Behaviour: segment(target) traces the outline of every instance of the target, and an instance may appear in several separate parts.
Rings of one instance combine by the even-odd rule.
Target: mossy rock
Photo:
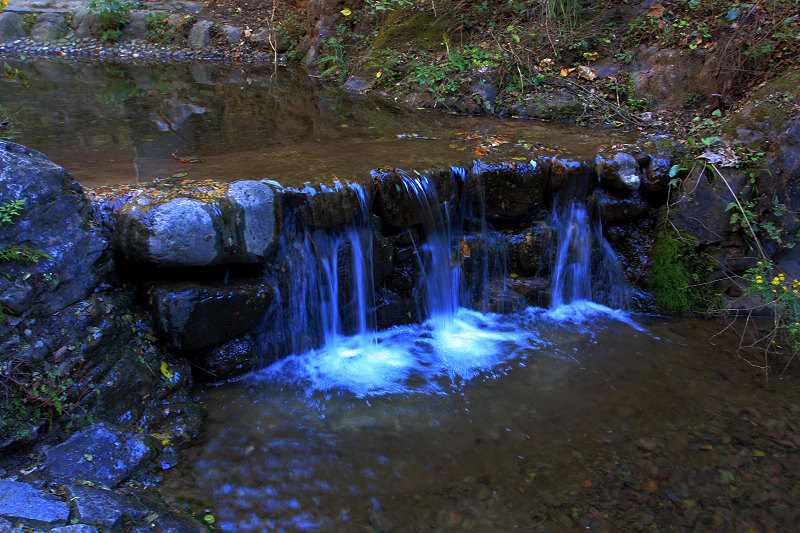
[[[719,309],[722,303],[721,295],[715,293],[712,284],[705,283],[711,272],[718,266],[712,258],[703,255],[697,247],[697,239],[688,234],[676,231],[663,218],[659,220],[650,262],[650,275],[651,289],[661,310],[672,315],[701,314]]]
[[[725,134],[742,142],[749,148],[755,150],[765,150],[769,148],[769,144],[773,137],[787,128],[790,121],[798,116],[797,106],[800,105],[800,71],[792,70],[777,77],[756,91],[748,102],[722,129]]]
[[[405,13],[398,10],[390,15],[382,26],[373,44],[375,48],[396,50],[410,48],[422,50],[438,50],[442,48],[442,42],[446,27],[445,17],[436,17],[432,12],[420,11],[412,14],[403,20]]]

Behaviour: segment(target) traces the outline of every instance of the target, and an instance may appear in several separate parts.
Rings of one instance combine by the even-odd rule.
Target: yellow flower
[[[774,277],[771,283],[776,286],[780,284],[780,279],[778,277]]]

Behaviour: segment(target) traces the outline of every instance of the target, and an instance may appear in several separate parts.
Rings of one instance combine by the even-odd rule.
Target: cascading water
[[[331,233],[321,230],[310,231],[287,209],[284,230],[279,242],[278,261],[267,266],[266,277],[278,288],[278,297],[264,320],[265,327],[261,328],[259,338],[262,353],[271,359],[277,356],[307,352],[325,345],[335,350],[339,339],[345,335],[353,336],[367,344],[374,343],[375,318],[374,301],[374,288],[371,265],[372,249],[372,236],[369,226],[369,199],[361,186],[347,184],[349,188],[357,193],[361,206],[361,215],[340,230]],[[315,194],[314,189],[308,188],[306,194]],[[340,290],[344,284],[349,290]]]
[[[618,261],[610,245],[604,237],[599,216],[591,216],[585,200],[574,197],[565,201],[558,197],[554,201],[552,220],[556,238],[556,248],[552,270],[551,295],[551,309],[580,302],[597,302],[615,308],[622,307],[630,290]]]
[[[459,168],[438,176],[445,188],[455,192],[443,203],[431,178],[423,175],[411,176],[398,170],[391,186],[402,192],[415,216],[417,230],[408,232],[414,253],[416,278],[412,298],[419,304],[423,323],[376,331],[370,200],[359,186],[348,186],[360,194],[362,213],[352,222],[334,231],[310,230],[294,218],[284,226],[278,264],[270,265],[269,274],[282,296],[267,319],[261,341],[265,353],[289,355],[253,377],[297,383],[310,394],[316,391],[346,390],[358,396],[403,392],[446,390],[486,372],[495,372],[499,363],[538,342],[534,335],[519,332],[518,316],[489,314],[490,302],[503,302],[503,295],[490,294],[490,285],[505,278],[505,240],[491,229],[485,218],[480,164],[471,173]],[[622,278],[597,216],[591,216],[584,194],[574,194],[566,201],[556,198],[551,221],[555,236],[551,313],[544,319],[541,310],[530,309],[523,315],[537,322],[611,310],[591,301],[615,303]],[[465,198],[467,188],[473,193],[469,201]]]

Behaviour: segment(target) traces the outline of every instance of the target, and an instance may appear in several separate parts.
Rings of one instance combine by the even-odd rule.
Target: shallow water
[[[80,183],[90,186],[139,183],[176,174],[221,180],[270,178],[292,187],[307,181],[328,183],[337,178],[358,181],[368,179],[370,170],[380,167],[415,169],[469,165],[476,156],[486,159],[527,156],[531,145],[543,144],[555,153],[593,154],[599,145],[634,142],[636,137],[624,133],[537,122],[448,116],[440,111],[409,110],[389,103],[351,95],[290,70],[195,63],[119,63],[39,58],[7,61],[27,74],[29,87],[0,78],[0,104],[17,119],[15,141],[43,152],[70,172]]]
[[[381,332],[375,344],[344,340],[335,347],[293,357],[231,385],[206,390],[201,397],[209,415],[204,435],[185,452],[181,467],[167,472],[161,491],[170,497],[191,497],[210,505],[223,531],[379,531],[388,530],[529,531],[549,522],[553,500],[568,507],[580,499],[580,488],[592,461],[608,452],[641,455],[636,443],[642,439],[673,439],[671,432],[691,427],[724,405],[758,406],[771,403],[770,390],[797,385],[777,379],[766,388],[757,371],[731,354],[739,338],[726,333],[708,340],[725,326],[719,322],[663,319],[625,314],[596,305],[581,303],[551,311],[533,308],[524,313],[507,317],[460,311],[449,332],[438,339],[430,324]],[[687,445],[676,441],[676,451]]]

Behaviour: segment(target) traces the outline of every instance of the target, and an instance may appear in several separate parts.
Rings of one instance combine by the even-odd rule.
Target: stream
[[[410,242],[422,284],[418,294],[426,321],[375,331],[371,219],[367,208],[358,222],[337,234],[284,227],[286,244],[277,254],[288,261],[277,276],[303,296],[273,321],[283,338],[259,335],[265,346],[281,344],[290,355],[276,362],[266,361],[238,381],[199,389],[196,398],[208,415],[203,435],[184,450],[178,465],[164,470],[156,487],[164,499],[207,517],[222,531],[453,531],[676,530],[742,531],[776,520],[790,529],[800,514],[800,495],[788,472],[797,471],[799,388],[793,371],[764,380],[757,351],[738,352],[741,326],[721,320],[668,319],[616,310],[628,290],[598,221],[591,221],[584,194],[556,201],[549,219],[555,235],[550,307],[526,306],[501,315],[466,298],[464,294],[489,293],[489,282],[506,278],[505,265],[498,271],[466,280],[452,250],[466,241],[454,216],[441,218],[434,186],[408,174],[402,183],[433,216]],[[16,141],[46,153],[85,186],[143,184],[155,178],[274,179],[289,187],[346,180],[359,191],[375,168],[443,168],[472,164],[473,159],[523,160],[533,147],[558,153],[591,154],[600,146],[642,142],[636,135],[545,123],[465,117],[408,109],[332,90],[299,73],[197,64],[117,64],[39,59],[15,62],[29,76],[29,88],[1,80],[0,104],[16,113]],[[350,251],[348,282],[340,287],[343,265],[336,263],[343,245]],[[487,228],[484,213],[471,213],[477,227]],[[483,228],[479,242],[491,242],[492,230]],[[351,309],[340,317],[338,307],[346,298]]]

